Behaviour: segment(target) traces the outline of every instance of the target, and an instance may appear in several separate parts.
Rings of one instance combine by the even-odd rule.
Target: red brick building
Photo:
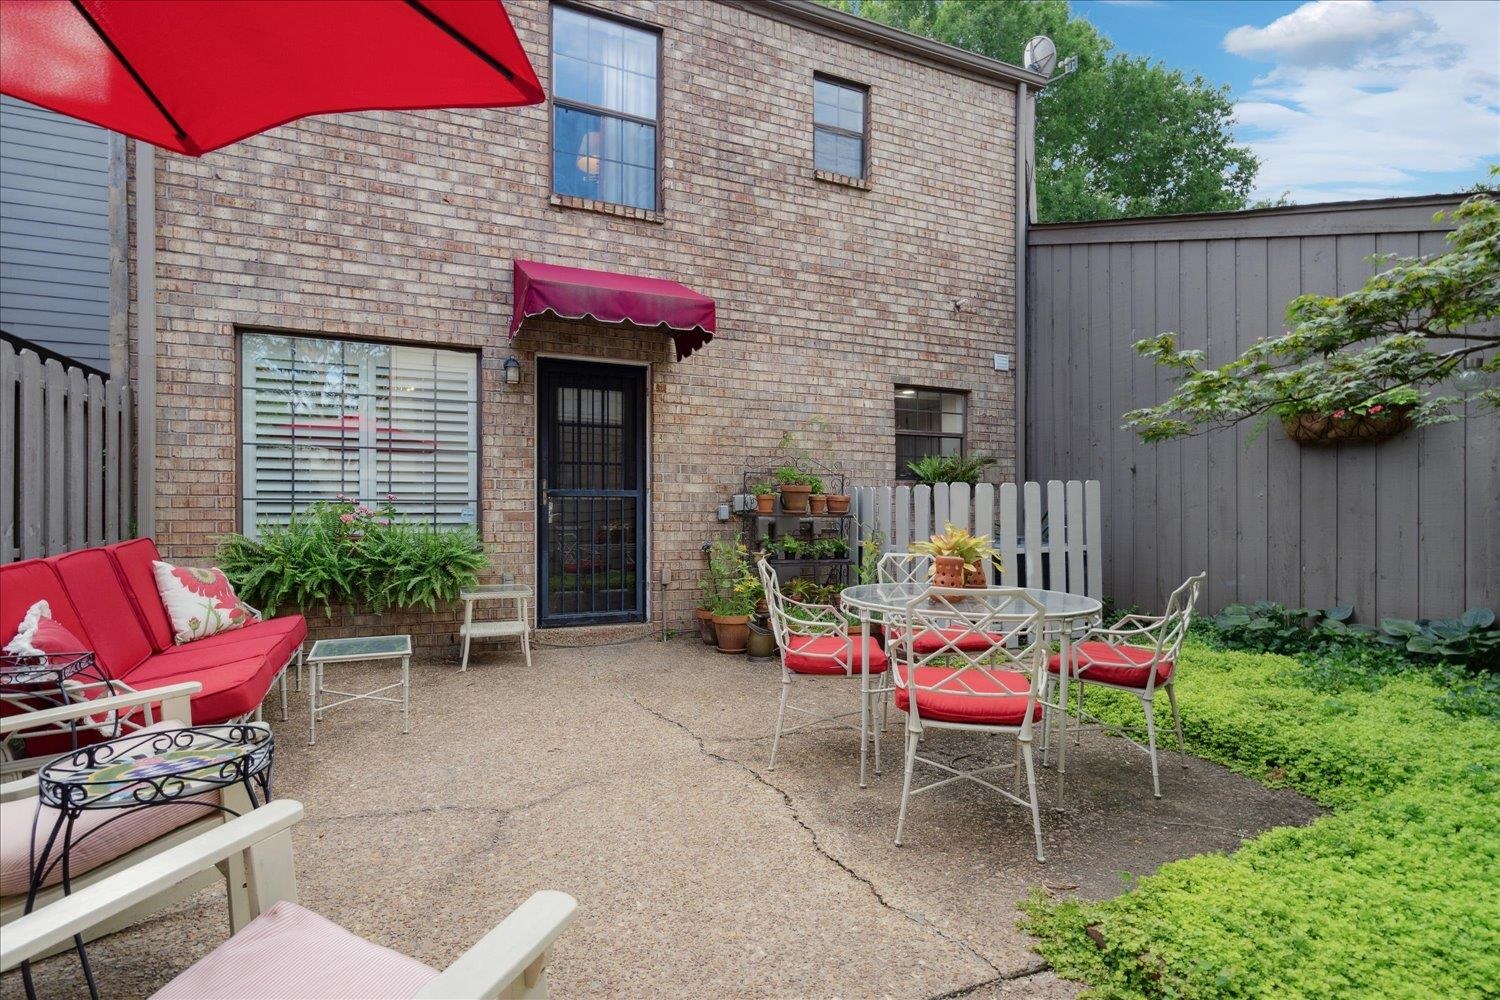
[[[362,114],[304,120],[198,159],[132,151],[133,206],[154,169],[154,261],[138,247],[131,330],[140,372],[156,368],[154,417],[155,509],[142,519],[169,557],[206,559],[221,536],[340,491],[374,501],[394,492],[407,514],[478,527],[496,574],[536,583],[541,558],[583,574],[643,569],[634,587],[595,579],[589,602],[541,599],[546,622],[685,621],[694,602],[703,541],[726,533],[714,511],[741,487],[743,469],[771,466],[784,431],[827,448],[855,483],[889,482],[907,457],[934,449],[996,456],[995,480],[1012,479],[1017,425],[1014,371],[997,371],[995,354],[1015,357],[1018,87],[1040,81],[1022,70],[798,1],[509,0],[510,15],[551,100],[521,109]],[[516,259],[675,280],[716,302],[713,340],[680,361],[663,330],[538,315],[507,340]],[[602,557],[580,556],[579,533],[609,545]]]

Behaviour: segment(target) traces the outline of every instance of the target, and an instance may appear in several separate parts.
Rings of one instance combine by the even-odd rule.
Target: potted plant
[[[769,515],[774,514],[776,498],[773,485],[767,481],[753,485],[752,492],[756,499],[757,515]]]
[[[808,486],[811,491],[808,498],[808,507],[809,513],[815,516],[821,516],[826,514],[828,510],[827,497],[823,491],[824,487],[821,478],[815,475],[806,476]]]
[[[712,621],[712,606],[716,593],[711,566],[709,573],[700,578],[701,599],[693,614],[699,630],[700,640],[707,645],[717,644]]]
[[[996,553],[989,536],[977,536],[948,522],[941,534],[932,535],[928,541],[912,543],[910,551],[932,557],[933,585],[940,587],[986,587],[984,568],[987,561],[993,560]]]
[[[1277,409],[1287,435],[1301,445],[1323,446],[1379,443],[1395,436],[1412,425],[1412,413],[1422,398],[1416,389],[1405,386],[1378,393],[1358,403],[1326,412],[1319,410],[1303,410],[1289,404]]]
[[[834,515],[844,515],[848,513],[851,501],[850,494],[826,494],[827,514]]]
[[[783,513],[791,514],[806,514],[808,509],[808,499],[812,491],[808,476],[791,466],[782,466],[773,471],[773,476],[779,488]]]

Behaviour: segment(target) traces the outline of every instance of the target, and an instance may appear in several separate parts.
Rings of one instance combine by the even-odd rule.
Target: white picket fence
[[[1100,483],[1096,480],[1045,483],[1045,504],[1042,483],[969,485],[960,483],[888,487],[855,487],[852,493],[861,542],[877,534],[885,551],[906,551],[912,542],[926,539],[949,522],[977,534],[991,534],[1001,559],[1000,585],[1040,587],[1102,598],[1102,523]],[[987,567],[987,576],[995,583],[992,567]]]
[[[0,564],[112,542],[129,536],[133,526],[134,500],[130,388],[126,385],[50,359],[44,362],[31,350],[16,351],[9,342],[0,341]]]

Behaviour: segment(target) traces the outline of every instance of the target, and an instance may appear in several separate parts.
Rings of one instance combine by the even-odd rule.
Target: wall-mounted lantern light
[[[513,356],[508,356],[503,363],[503,368],[505,380],[507,384],[515,385],[519,383],[521,379],[521,366],[519,360]]]

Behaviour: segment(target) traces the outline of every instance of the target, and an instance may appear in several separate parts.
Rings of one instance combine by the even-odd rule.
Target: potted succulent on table
[[[909,551],[929,556],[933,559],[932,580],[934,586],[954,588],[982,588],[986,586],[984,565],[995,558],[996,552],[988,535],[976,536],[966,530],[947,522],[942,533],[932,535],[928,541],[913,543]]]
[[[773,475],[780,492],[782,511],[787,514],[805,514],[808,510],[808,499],[812,492],[810,478],[792,466],[783,466],[774,470]]]
[[[824,488],[821,478],[815,475],[806,477],[808,486],[811,491],[808,498],[808,512],[814,516],[822,516],[828,512],[828,496],[823,492]]]
[[[774,487],[769,481],[753,485],[752,491],[756,501],[756,512],[760,515],[772,515],[775,511],[776,496]]]

